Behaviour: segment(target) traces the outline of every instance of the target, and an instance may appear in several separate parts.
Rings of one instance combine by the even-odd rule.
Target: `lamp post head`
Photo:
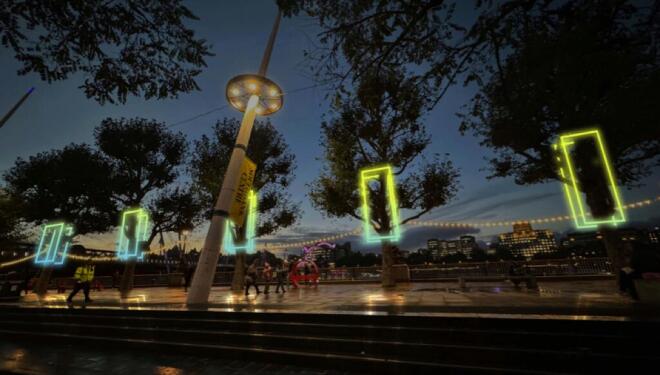
[[[229,103],[236,109],[242,112],[245,112],[249,98],[253,95],[259,96],[259,102],[256,109],[256,113],[263,116],[272,114],[278,111],[283,106],[283,93],[281,88],[275,83],[269,79],[263,76],[255,74],[239,75],[233,78],[228,82],[226,90],[226,96]]]

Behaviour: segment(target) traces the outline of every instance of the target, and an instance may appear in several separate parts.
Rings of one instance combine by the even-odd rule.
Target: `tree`
[[[379,164],[391,164],[398,179],[397,186],[398,204],[400,209],[416,211],[406,218],[400,221],[401,225],[420,217],[435,208],[447,203],[456,193],[459,173],[450,160],[436,156],[429,162],[420,161],[423,152],[431,141],[421,121],[426,100],[416,82],[405,79],[395,68],[371,72],[361,77],[354,91],[338,95],[330,121],[322,124],[322,137],[321,144],[325,149],[325,164],[320,176],[311,186],[310,196],[315,207],[323,211],[330,217],[352,217],[360,220],[364,219],[359,212],[360,198],[358,191],[358,178],[360,169]],[[396,218],[390,217],[386,189],[383,183],[377,182],[370,188],[370,209],[373,214],[369,222],[377,233],[384,234],[389,233]],[[382,285],[386,287],[396,285],[392,269],[394,259],[391,242],[382,241],[382,260],[383,264]]]
[[[22,239],[25,235],[21,224],[20,211],[15,201],[10,198],[10,197],[4,189],[0,188],[0,245]]]
[[[86,145],[70,145],[61,150],[55,150],[38,154],[25,161],[19,158],[12,169],[4,175],[10,196],[20,204],[22,217],[26,221],[39,223],[52,220],[64,220],[74,224],[77,234],[107,231],[117,224],[119,214],[122,210],[139,206],[151,208],[152,225],[150,234],[144,244],[145,252],[157,234],[182,226],[195,223],[200,212],[194,212],[199,206],[191,192],[175,188],[168,189],[177,179],[184,163],[187,144],[183,135],[170,132],[163,123],[138,118],[127,120],[104,119],[94,132],[97,151]],[[131,287],[135,263],[128,261],[122,280],[122,293],[126,293]]]
[[[390,66],[405,67],[408,79],[421,85],[424,89],[424,95],[429,98],[427,105],[434,107],[460,78],[469,83],[479,79],[481,67],[475,67],[475,63],[493,49],[489,41],[498,30],[505,29],[513,20],[512,15],[519,11],[524,11],[537,2],[516,0],[502,1],[477,1],[474,6],[475,17],[457,16],[456,7],[466,2],[442,0],[381,1],[376,0],[277,0],[286,17],[303,14],[316,19],[322,31],[317,35],[320,45],[307,53],[310,67],[319,80],[339,89],[374,70]]]
[[[184,25],[190,20],[197,20],[196,16],[178,0],[127,2],[115,1],[107,2],[89,1],[59,2],[6,0],[0,8],[0,35],[3,46],[12,51],[15,57],[22,65],[18,72],[22,75],[33,72],[38,74],[43,81],[51,82],[66,79],[73,74],[82,73],[85,82],[81,85],[88,98],[93,98],[102,104],[107,101],[124,103],[129,95],[143,96],[147,99],[177,97],[179,93],[199,89],[194,79],[201,72],[200,68],[205,66],[204,57],[210,55],[207,43],[202,39],[196,38],[194,31]]]
[[[124,209],[147,205],[148,194],[157,192],[175,182],[184,163],[187,144],[183,134],[170,132],[162,122],[140,118],[115,120],[107,118],[94,131],[96,143],[99,149],[108,159],[113,171],[109,176],[107,184],[111,186],[113,199]],[[146,252],[156,235],[169,226],[173,227],[185,212],[168,213],[155,211],[152,217],[160,221],[152,223],[151,233],[143,245]],[[162,195],[154,200],[151,208],[180,208],[177,204],[188,199],[175,189],[175,195],[167,197]],[[128,261],[121,279],[120,290],[124,296],[132,287],[135,261]]]
[[[619,184],[630,187],[634,186],[660,164],[660,129],[653,121],[660,116],[660,109],[657,104],[660,99],[659,39],[654,37],[658,30],[658,8],[639,5],[624,1],[601,2],[599,7],[588,1],[571,1],[537,6],[533,11],[514,14],[518,22],[509,24],[493,42],[498,51],[510,51],[495,54],[496,69],[471,102],[463,116],[461,132],[470,132],[481,139],[481,144],[492,149],[496,154],[490,161],[491,178],[513,176],[516,183],[523,185],[540,183],[560,179],[551,146],[560,133],[597,126],[603,133]],[[604,175],[602,162],[594,161],[595,150],[591,144],[578,144],[573,155],[577,175],[593,216],[597,218],[612,216],[614,208]],[[616,268],[619,262],[615,236],[604,228],[605,244]]]
[[[256,236],[268,235],[294,224],[301,214],[297,204],[291,202],[287,189],[294,177],[295,161],[283,137],[270,122],[256,121],[251,136],[247,155],[257,166],[253,185],[253,189],[259,192],[259,218]],[[213,207],[220,190],[222,182],[229,160],[240,124],[238,120],[225,118],[215,124],[211,136],[205,135],[194,143],[194,152],[189,167],[194,186],[201,198],[205,207]],[[245,253],[239,253],[236,257],[234,277],[232,289],[236,291],[242,290],[243,286],[245,262]],[[238,233],[241,240],[245,234],[242,223]]]
[[[25,221],[39,225],[48,221],[63,220],[74,225],[76,234],[83,234],[106,231],[116,224],[117,205],[111,198],[111,189],[106,180],[111,173],[111,166],[105,157],[85,144],[71,144],[62,149],[40,153],[25,160],[18,158],[12,168],[4,174],[8,196],[17,203],[21,218]]]
[[[63,149],[40,153],[26,161],[19,157],[14,165],[4,176],[11,201],[16,202],[23,221],[41,224],[45,222],[63,220],[74,225],[76,235],[94,232],[103,232],[115,224],[114,214],[117,208],[115,203],[110,197],[110,191],[106,180],[111,170],[110,165],[104,157],[86,145],[71,144]],[[53,271],[53,267],[44,267],[34,288],[35,293],[42,295],[46,293],[48,283]]]

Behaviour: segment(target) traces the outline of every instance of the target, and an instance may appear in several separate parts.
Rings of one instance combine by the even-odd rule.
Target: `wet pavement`
[[[201,357],[177,355],[170,353],[155,354],[147,351],[131,353],[108,350],[95,350],[68,345],[54,346],[28,344],[0,343],[0,373],[41,375],[54,374],[84,375],[89,374],[144,375],[197,375],[226,374],[244,375],[255,374],[308,375],[339,375],[348,373],[329,370],[312,369],[293,365],[271,364],[261,362],[207,358]]]
[[[570,319],[596,317],[609,318],[658,316],[658,308],[640,304],[617,292],[613,280],[593,280],[586,281],[539,282],[539,290],[529,290],[524,287],[517,288],[507,282],[470,282],[464,290],[454,283],[418,283],[400,284],[396,288],[384,290],[379,284],[331,284],[290,289],[284,294],[271,293],[258,295],[253,292],[248,296],[232,293],[228,287],[213,287],[207,309],[221,311],[332,313],[437,315],[463,315],[516,317],[522,314],[526,317],[546,318],[549,314],[556,318],[566,318]],[[117,290],[92,291],[93,301],[87,308],[161,309],[184,310],[186,294],[182,288],[154,287],[133,290],[128,298],[121,299]],[[20,302],[10,304],[25,307],[41,307],[66,308],[66,293],[60,294],[51,291],[43,300],[32,294],[22,297]],[[76,298],[74,308],[82,307],[82,292]]]

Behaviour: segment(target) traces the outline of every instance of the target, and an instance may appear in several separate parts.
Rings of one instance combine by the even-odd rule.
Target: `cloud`
[[[510,211],[516,208],[541,201],[559,195],[557,192],[544,192],[542,193],[535,193],[520,197],[515,197],[507,199],[501,199],[501,197],[495,202],[483,205],[478,205],[468,206],[468,209],[453,213],[447,213],[444,209],[432,217],[435,219],[449,219],[453,220],[480,219],[485,219],[497,217],[500,212],[505,209]],[[493,196],[490,196],[486,199],[492,199]],[[475,199],[470,202],[475,202]]]

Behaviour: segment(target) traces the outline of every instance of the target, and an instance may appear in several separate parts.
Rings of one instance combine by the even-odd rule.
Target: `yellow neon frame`
[[[559,173],[564,181],[563,186],[567,202],[577,229],[592,229],[597,227],[602,224],[614,225],[614,226],[627,221],[624,208],[604,142],[599,129],[590,129],[561,135],[558,144],[553,145],[554,150],[561,153],[557,158],[559,166]],[[578,182],[575,174],[570,152],[570,148],[577,141],[585,138],[593,138],[597,145],[606,173],[606,177],[610,190],[615,202],[614,213],[610,218],[597,220],[589,218],[590,214],[586,212]]]
[[[248,254],[252,254],[256,252],[256,248],[255,244],[256,240],[256,229],[258,214],[258,194],[251,190],[248,193],[248,210],[246,218],[246,242],[242,245],[235,244],[234,239],[235,225],[231,219],[227,218],[225,225],[225,229],[223,241],[223,248],[226,254],[236,254],[237,251],[244,251]]]
[[[401,232],[399,222],[398,203],[393,172],[390,165],[365,168],[360,171],[360,182],[359,187],[362,200],[363,231],[366,243],[370,243],[379,242],[383,240],[398,241],[401,236]],[[380,178],[381,176],[385,176],[385,188],[387,192],[388,203],[390,208],[391,228],[390,233],[385,235],[374,233],[371,229],[371,215],[369,205],[369,189],[368,185],[369,181]]]
[[[147,211],[141,207],[136,209],[130,209],[123,212],[122,216],[116,253],[118,258],[122,260],[126,260],[133,258],[141,260],[144,255],[141,248],[141,243],[149,238],[148,237],[147,231],[149,224],[149,216]],[[126,236],[125,233],[126,218],[131,215],[137,216],[137,222],[135,230],[135,234],[136,240],[133,246],[129,249],[130,241]]]

